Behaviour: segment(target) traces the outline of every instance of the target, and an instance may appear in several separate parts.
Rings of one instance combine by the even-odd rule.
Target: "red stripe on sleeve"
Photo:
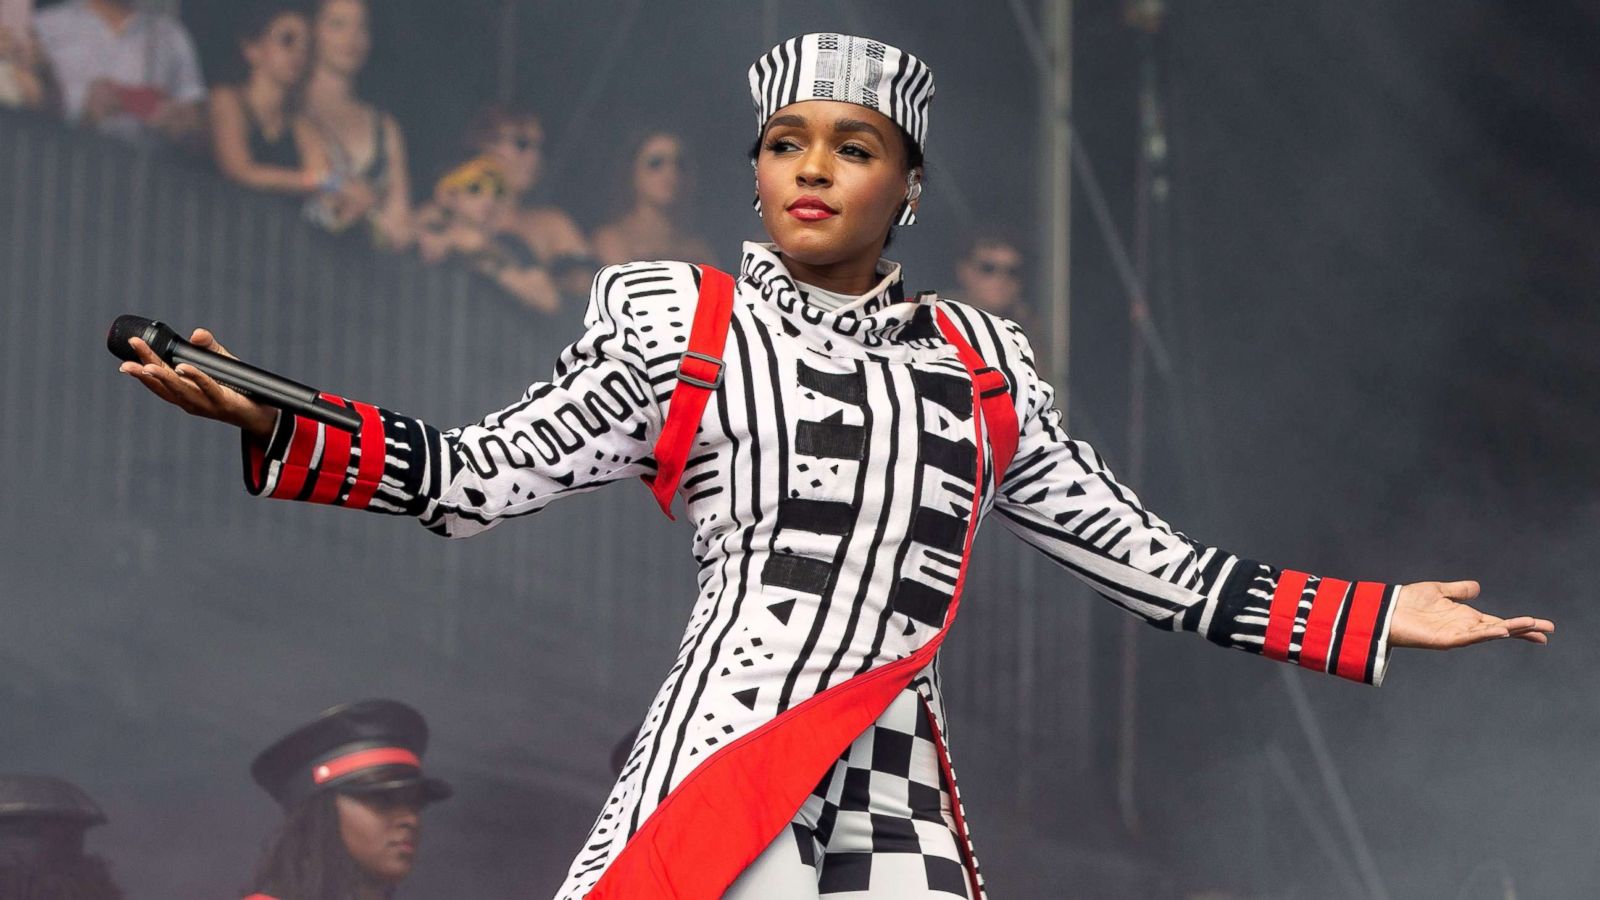
[[[339,428],[325,426],[324,447],[320,463],[317,469],[317,483],[308,501],[326,504],[334,502],[343,484],[349,464],[352,435]],[[345,405],[343,399],[324,392],[323,398],[341,406]]]
[[[367,507],[381,480],[386,458],[386,446],[381,415],[375,407],[366,403],[356,402],[352,404],[362,418],[362,428],[360,434],[360,458],[357,479],[345,504],[349,508],[363,509]]]
[[[1386,585],[1373,582],[1358,582],[1351,603],[1351,608],[1344,627],[1339,657],[1335,671],[1337,675],[1357,681],[1364,681],[1371,650],[1372,640]]]
[[[1350,582],[1324,577],[1319,584],[1301,643],[1299,662],[1301,666],[1319,671],[1326,671],[1339,612],[1350,587]]]
[[[1309,577],[1307,573],[1284,569],[1280,574],[1271,605],[1263,652],[1264,656],[1281,661],[1287,659],[1293,635],[1293,629],[1300,599]]]
[[[309,467],[315,447],[319,423],[300,416],[294,416],[291,425],[293,429],[288,450],[285,455],[277,483],[271,496],[276,499],[297,499],[310,473]]]

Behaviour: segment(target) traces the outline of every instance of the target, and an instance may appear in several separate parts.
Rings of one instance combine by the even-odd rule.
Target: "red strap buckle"
[[[993,366],[985,366],[974,370],[973,376],[978,388],[981,399],[989,399],[1009,392],[1009,387],[1003,373]]]
[[[723,360],[711,355],[694,351],[685,351],[681,356],[677,374],[678,379],[690,385],[709,390],[715,390],[723,383]],[[706,378],[690,374],[687,367],[691,360],[708,364],[713,367],[712,374]]]

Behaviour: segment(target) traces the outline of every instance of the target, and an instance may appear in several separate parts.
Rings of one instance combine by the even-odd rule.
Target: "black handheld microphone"
[[[141,362],[129,343],[130,338],[137,337],[143,340],[157,356],[174,367],[182,362],[191,365],[218,381],[264,404],[304,416],[351,433],[359,433],[362,423],[360,415],[353,409],[336,405],[322,398],[317,390],[212,351],[202,349],[183,339],[171,328],[163,323],[134,315],[122,315],[115,320],[108,334],[107,345],[112,354],[125,361]]]

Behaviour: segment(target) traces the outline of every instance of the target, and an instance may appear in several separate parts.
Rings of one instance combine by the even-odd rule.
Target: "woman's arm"
[[[1273,566],[1204,545],[1178,532],[1142,506],[1137,495],[1117,481],[1092,447],[1067,435],[1050,387],[1033,371],[1031,351],[1020,331],[1008,323],[974,342],[998,350],[1013,386],[1020,427],[1018,448],[999,492],[997,507],[1009,528],[1124,609],[1163,629],[1193,632],[1219,644],[1371,684],[1381,683],[1391,646],[1448,648],[1511,635],[1542,643],[1553,624],[1528,617],[1503,621],[1458,602],[1477,596],[1473,582],[1398,584],[1346,581]]]
[[[331,401],[356,409],[364,424],[356,435],[256,404],[187,365],[172,370],[136,342],[143,363],[124,363],[120,370],[138,378],[159,396],[193,414],[233,423],[244,431],[244,474],[248,489],[255,495],[330,504],[418,518],[431,530],[446,536],[466,536],[482,531],[507,518],[535,512],[557,497],[591,490],[609,482],[654,471],[653,446],[662,421],[662,408],[649,380],[637,335],[623,313],[626,266],[604,270],[595,282],[584,335],[560,354],[551,381],[532,384],[517,402],[471,425],[443,432],[419,420],[364,403],[326,395]],[[210,346],[210,335],[197,330],[195,343]]]
[[[243,105],[243,97],[235,88],[219,87],[212,91],[209,101],[213,148],[218,169],[230,180],[255,190],[298,195],[310,194],[316,190],[326,169],[314,169],[302,158],[303,168],[295,169],[258,164],[251,156],[248,138],[249,123]],[[296,143],[300,144],[300,128],[292,126],[295,130]]]
[[[403,250],[413,242],[414,234],[411,219],[411,190],[405,142],[401,130],[392,115],[384,112],[383,121],[390,176],[386,193],[381,199],[376,214],[376,225],[383,244],[390,249]]]

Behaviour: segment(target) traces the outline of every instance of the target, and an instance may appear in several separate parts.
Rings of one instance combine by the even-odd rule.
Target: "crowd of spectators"
[[[683,139],[667,130],[643,130],[622,143],[607,209],[590,235],[566,211],[534,199],[544,171],[545,130],[537,113],[525,108],[493,107],[480,111],[466,130],[456,156],[433,185],[413,190],[404,131],[394,115],[359,96],[356,82],[372,51],[369,0],[256,0],[241,5],[235,21],[231,74],[207,88],[194,41],[177,17],[145,8],[136,0],[66,0],[22,15],[0,14],[0,105],[34,109],[136,144],[172,147],[213,163],[220,175],[248,189],[287,197],[300,204],[307,219],[330,232],[357,235],[387,252],[413,252],[430,265],[454,260],[485,275],[530,309],[551,315],[583,297],[598,266],[638,259],[679,259],[717,264],[717,256],[686,215],[695,188]],[[984,232],[971,240],[954,273],[965,298],[1008,315],[1019,315],[1023,260],[1019,242]]]

